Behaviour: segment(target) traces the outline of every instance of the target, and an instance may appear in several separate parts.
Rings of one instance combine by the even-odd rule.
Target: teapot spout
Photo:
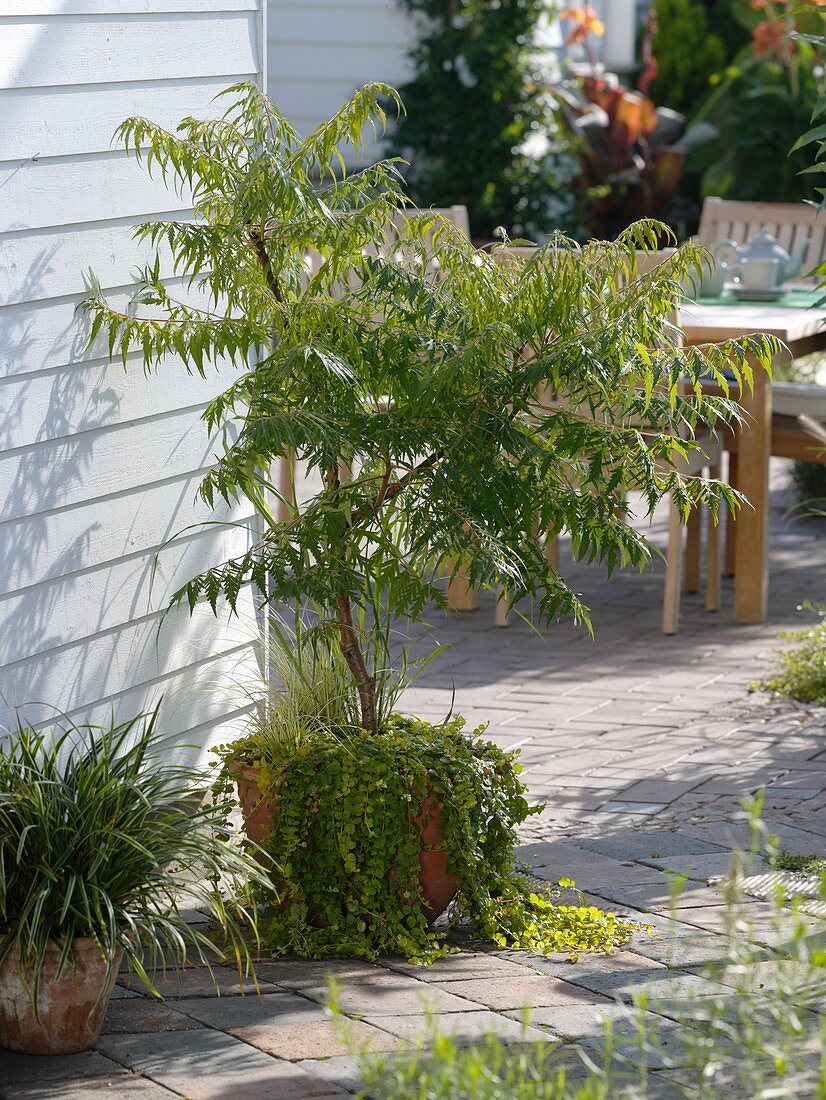
[[[786,279],[795,278],[801,271],[810,242],[810,238],[806,238],[800,242],[794,250],[786,266],[784,277]]]

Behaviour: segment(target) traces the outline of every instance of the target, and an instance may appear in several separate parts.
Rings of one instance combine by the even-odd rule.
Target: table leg
[[[769,463],[771,444],[772,395],[767,373],[759,364],[752,360],[754,383],[752,391],[743,390],[739,399],[747,420],[738,432],[738,488],[746,497],[748,502],[738,512],[735,562],[734,621],[743,624],[764,622],[766,616],[768,591],[768,539],[770,516],[769,487]]]

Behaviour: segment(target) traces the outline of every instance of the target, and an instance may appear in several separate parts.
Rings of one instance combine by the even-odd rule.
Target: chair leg
[[[686,538],[684,572],[684,585],[685,591],[693,593],[698,591],[700,583],[700,558],[702,523],[702,516],[700,508],[695,508],[689,516],[686,526]]]
[[[496,604],[495,611],[495,625],[498,627],[508,627],[510,623],[510,607],[507,601],[507,592],[502,590]]]
[[[278,522],[286,524],[292,517],[292,510],[291,505],[295,504],[296,497],[295,486],[296,465],[294,452],[290,451],[285,457],[280,460],[279,469],[279,490],[281,498],[278,502],[277,513]]]
[[[466,612],[476,611],[478,607],[478,591],[476,587],[470,585],[466,574],[455,573],[448,583],[446,593],[449,606],[453,611]]]
[[[679,614],[682,560],[682,526],[679,513],[673,501],[669,500],[668,544],[666,556],[666,567],[663,609],[662,630],[665,635],[674,635],[677,630]]]
[[[729,511],[726,517],[726,531],[725,558],[723,572],[725,576],[730,577],[735,574],[736,546],[736,517]],[[738,474],[738,454],[730,452],[728,456],[728,482],[733,488],[737,488]]]
[[[544,553],[546,561],[551,568],[558,571],[559,565],[559,542],[558,538],[548,535],[545,540],[544,547]]]

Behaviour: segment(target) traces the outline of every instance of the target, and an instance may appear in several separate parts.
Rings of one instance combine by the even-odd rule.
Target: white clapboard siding
[[[21,303],[0,308],[0,378],[51,371],[56,368],[103,358],[108,353],[108,342],[102,334],[88,346],[86,328],[78,323],[77,307],[83,298],[83,294],[74,294],[63,298]],[[209,300],[194,287],[187,287],[181,279],[170,278],[165,281],[173,296],[199,308],[210,308]],[[107,298],[115,310],[126,311],[134,295],[134,287],[107,291]]]
[[[192,202],[191,191],[170,188],[157,173],[154,179],[133,157],[118,151],[78,156],[69,160],[63,157],[27,162],[10,171],[2,190],[3,201],[0,205],[0,233],[37,229],[76,224],[84,219],[89,209],[93,207],[99,221],[123,216],[123,195],[129,195],[130,201],[138,205],[144,215],[166,212],[172,207],[190,208]]]
[[[232,374],[232,368],[223,362],[222,369],[206,366],[204,376],[187,372],[177,360],[170,359],[147,378],[139,356],[130,356],[125,370],[120,360],[82,364],[67,372],[63,367],[35,375],[0,379],[0,452],[29,446],[32,441],[32,426],[36,427],[36,441],[44,442],[99,429],[106,429],[165,414],[172,407],[202,408],[216,393],[216,379]],[[44,408],[50,410],[45,419],[40,413]]]
[[[70,713],[109,703],[127,690],[134,689],[132,710],[127,713],[116,705],[116,713],[125,717],[141,712],[160,694],[154,686],[171,673],[184,673],[192,665],[214,654],[217,626],[221,627],[221,651],[226,653],[237,651],[245,644],[250,650],[257,637],[254,617],[242,606],[240,616],[227,622],[215,618],[209,608],[203,606],[190,615],[186,608],[174,609],[162,620],[160,614],[135,620],[76,642],[67,643],[3,667],[0,681],[6,703],[14,706],[42,702]],[[215,684],[216,696],[223,695],[229,708],[236,709],[235,686]],[[142,685],[147,687],[145,702],[140,702]],[[254,666],[248,664],[250,676]]]
[[[0,18],[5,16],[86,15],[139,14],[205,12],[253,11],[257,8],[254,0],[213,0],[209,2],[202,0],[0,0]]]
[[[203,468],[178,474],[166,480],[157,480],[99,498],[0,523],[0,560],[4,561],[0,581],[0,595],[45,582],[76,570],[114,562],[128,555],[154,553],[174,537],[191,538],[190,534],[179,535],[181,530],[175,518],[183,508],[189,511],[188,521],[194,525],[214,519],[209,507],[197,498],[197,492],[207,470]]]
[[[52,16],[32,19],[0,21],[3,48],[0,52],[0,88],[35,88],[130,81],[163,80],[170,77],[226,76],[228,84],[239,74],[254,74],[258,68],[256,38],[257,18],[254,12],[241,11],[225,13],[210,11],[200,15],[160,14],[147,18],[141,15]]]
[[[212,103],[213,98],[226,87],[228,82],[224,75],[208,79],[183,79],[159,83],[150,81],[125,84],[83,85],[70,88],[16,89],[0,90],[0,161],[12,161],[35,157],[44,158],[106,152],[119,146],[113,144],[113,133],[123,120],[141,110],[144,105],[144,92],[152,96],[152,121],[171,131],[180,123],[183,102],[194,117],[202,118],[215,117],[224,112],[220,102]]]
[[[0,454],[0,521],[10,520],[128,490],[137,483],[144,484],[169,475],[173,470],[199,468],[209,464],[218,444],[208,440],[199,416],[203,407],[183,407],[155,417],[151,426],[141,422],[82,432]],[[50,410],[46,417],[61,414]]]
[[[211,440],[200,417],[210,400],[238,374],[227,362],[192,377],[172,358],[146,378],[138,355],[110,364],[103,339],[87,348],[88,318],[76,312],[91,268],[117,308],[128,309],[136,270],[152,253],[132,240],[132,228],[145,220],[192,221],[191,196],[170,191],[112,145],[113,130],[125,118],[139,113],[170,129],[184,116],[213,117],[224,110],[210,102],[227,85],[245,79],[263,83],[265,36],[262,0],[0,0],[0,695],[6,707],[32,703],[38,721],[55,708],[81,721],[129,718],[168,696],[160,722],[170,746],[185,740],[196,746],[183,756],[201,757],[207,744],[236,732],[250,703],[234,684],[255,677],[258,628],[253,592],[242,592],[237,618],[202,607],[165,612],[171,592],[196,573],[247,550],[255,538],[255,522],[245,502],[212,510],[196,497],[199,485],[225,444],[220,436]],[[198,305],[206,304],[174,274],[170,257],[162,253],[162,268],[177,293]]]
[[[145,244],[138,245],[132,239],[132,228],[140,221],[169,220],[184,221],[191,220],[187,212],[177,209],[175,195],[171,194],[167,217],[160,219],[156,215],[131,218],[123,216],[116,221],[11,233],[0,239],[0,306],[33,302],[84,293],[87,288],[86,274],[91,267],[104,287],[122,287],[130,283],[135,267],[151,258],[151,248]],[[170,271],[171,263],[166,253],[161,251],[164,269]]]
[[[207,526],[197,536],[172,541],[155,553],[141,553],[99,566],[88,566],[0,598],[0,619],[5,624],[0,639],[0,666],[9,664],[18,658],[22,643],[30,658],[58,646],[83,641],[91,632],[97,634],[164,611],[168,604],[169,594],[176,591],[208,561],[222,560],[225,555],[246,552],[250,539],[242,525],[230,533],[216,526]]]
[[[400,11],[394,0],[268,0],[268,91],[299,132],[305,135],[332,115],[357,88],[371,81],[383,81],[395,86],[410,78],[410,66],[406,54],[414,40],[414,27],[408,16]],[[378,149],[372,142],[363,160],[373,159]]]

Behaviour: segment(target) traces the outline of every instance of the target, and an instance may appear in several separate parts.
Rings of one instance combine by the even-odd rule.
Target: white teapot
[[[809,238],[804,239],[797,247],[791,256],[768,231],[763,230],[748,242],[746,246],[741,248],[734,240],[728,239],[720,242],[714,246],[713,253],[717,260],[719,252],[725,248],[734,252],[734,262],[729,266],[732,273],[743,262],[767,260],[776,262],[776,286],[796,276],[801,270],[809,243]]]

